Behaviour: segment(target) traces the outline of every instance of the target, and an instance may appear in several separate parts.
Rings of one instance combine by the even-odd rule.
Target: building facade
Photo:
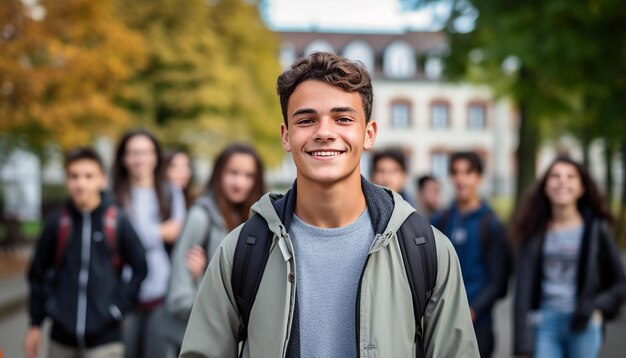
[[[379,123],[379,133],[374,150],[390,147],[401,148],[407,155],[411,181],[424,174],[432,174],[444,182],[444,195],[449,198],[451,192],[447,177],[449,155],[454,151],[471,150],[480,154],[485,163],[485,178],[482,190],[485,195],[506,196],[512,194],[515,174],[514,162],[517,139],[518,116],[514,106],[506,99],[496,100],[488,87],[467,83],[451,83],[442,77],[443,65],[441,57],[447,50],[445,35],[435,32],[409,32],[388,33],[277,32],[281,39],[280,62],[285,69],[297,59],[316,51],[329,51],[363,63],[372,74],[374,91],[373,119]],[[283,166],[270,173],[269,180],[275,184],[282,185],[295,177],[295,169],[288,159]],[[362,167],[365,175],[369,175],[369,164],[366,154]]]

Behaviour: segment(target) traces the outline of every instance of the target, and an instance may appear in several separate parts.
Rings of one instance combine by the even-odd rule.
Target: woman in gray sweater
[[[263,175],[263,165],[257,153],[252,147],[242,144],[233,144],[224,149],[216,159],[211,177],[204,192],[194,203],[188,213],[184,227],[175,247],[172,258],[172,272],[169,291],[166,301],[167,308],[177,321],[167,327],[165,338],[170,346],[168,356],[178,355],[184,332],[195,298],[198,284],[211,257],[227,233],[247,220],[251,205],[258,200],[265,191]]]

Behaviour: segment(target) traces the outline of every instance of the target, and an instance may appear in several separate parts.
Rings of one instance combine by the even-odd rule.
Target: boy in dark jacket
[[[92,149],[78,147],[67,154],[65,163],[66,177],[65,183],[70,197],[66,204],[47,218],[44,229],[38,242],[28,275],[30,287],[30,326],[25,339],[25,352],[29,358],[38,357],[41,345],[41,322],[48,316],[52,321],[51,341],[49,348],[49,357],[122,357],[124,349],[121,340],[120,326],[124,314],[134,305],[140,285],[147,272],[144,248],[129,223],[120,212],[102,193],[106,183],[106,177],[101,159]],[[122,264],[128,264],[132,270],[132,276],[127,280],[122,279]]]
[[[475,331],[481,357],[486,358],[492,355],[494,346],[493,321],[492,311],[496,301],[506,295],[511,264],[511,259],[504,226],[486,202],[481,199],[478,190],[482,178],[483,166],[480,157],[475,152],[456,152],[450,158],[449,171],[455,190],[455,201],[450,207],[434,217],[431,222],[450,239],[458,255]]]

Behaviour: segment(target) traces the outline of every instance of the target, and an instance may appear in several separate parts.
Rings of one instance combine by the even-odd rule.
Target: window
[[[343,54],[346,58],[362,62],[371,74],[374,70],[374,54],[370,46],[365,42],[361,40],[356,40],[347,45],[344,50]]]
[[[484,104],[474,103],[469,105],[468,112],[468,125],[469,129],[485,129],[486,125],[486,108]]]
[[[284,70],[288,69],[296,60],[296,51],[294,45],[290,43],[286,42],[281,45],[279,59],[281,66]]]
[[[430,80],[436,80],[440,79],[443,72],[443,63],[441,59],[437,57],[431,57],[426,60],[424,67],[425,77]]]
[[[434,129],[446,129],[449,124],[449,104],[441,102],[436,102],[431,105],[431,127]]]
[[[393,102],[391,106],[391,124],[392,128],[397,129],[405,129],[410,127],[411,117],[411,105],[409,102],[401,101],[399,102]]]
[[[446,178],[448,174],[448,165],[449,155],[445,152],[434,152],[431,156],[431,171],[435,177],[442,180]]]
[[[315,52],[326,52],[335,53],[335,50],[329,42],[325,40],[321,39],[317,39],[308,44],[304,51],[304,56],[307,56]]]
[[[384,72],[387,77],[394,78],[409,78],[414,76],[416,72],[416,61],[413,49],[409,44],[403,41],[396,41],[387,47],[383,56],[383,62]]]

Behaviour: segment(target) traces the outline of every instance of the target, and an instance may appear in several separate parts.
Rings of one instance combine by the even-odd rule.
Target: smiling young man
[[[435,229],[432,243],[436,245],[436,275],[423,311],[423,320],[416,322],[411,285],[408,278],[399,237],[405,222],[416,211],[397,194],[369,183],[360,174],[361,153],[374,145],[378,126],[371,118],[373,95],[369,74],[361,65],[330,53],[315,53],[298,61],[278,78],[278,91],[284,118],[281,130],[283,148],[291,153],[297,169],[297,177],[292,189],[284,195],[267,194],[252,207],[253,218],[227,236],[211,261],[198,293],[184,339],[181,357],[303,357],[477,357],[478,353],[458,261],[448,240]],[[251,309],[246,311],[239,293],[239,248],[247,245],[255,245],[262,232],[249,232],[247,226],[258,217],[262,218],[271,242]],[[425,237],[412,237],[416,245]],[[255,261],[251,254],[246,260]]]

